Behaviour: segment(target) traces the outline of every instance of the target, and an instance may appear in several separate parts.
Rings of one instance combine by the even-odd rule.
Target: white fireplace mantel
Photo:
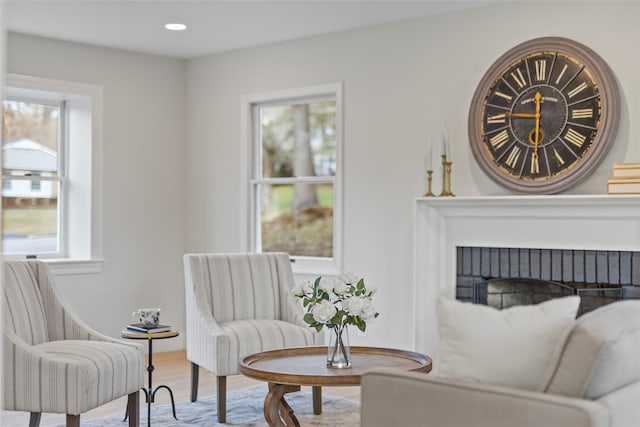
[[[438,342],[436,309],[439,296],[454,298],[456,282],[456,247],[463,246],[485,247],[631,251],[640,251],[640,195],[574,195],[570,196],[509,196],[487,197],[417,198],[415,202],[414,223],[414,293],[416,297],[415,349],[436,357],[438,353]]]

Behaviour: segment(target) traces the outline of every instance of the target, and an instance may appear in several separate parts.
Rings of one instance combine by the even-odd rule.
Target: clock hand
[[[539,123],[540,113],[540,103],[542,96],[540,92],[535,92],[534,99],[536,103],[536,113],[523,113],[507,112],[501,113],[506,117],[530,118],[536,118]]]
[[[529,118],[535,118],[536,116],[536,114],[532,113],[515,113],[505,112],[505,117],[510,117]]]
[[[540,125],[541,111],[541,107],[540,103],[542,96],[540,92],[536,92],[534,98],[536,103],[535,124],[534,150],[534,156],[537,157],[537,153],[540,135]]]

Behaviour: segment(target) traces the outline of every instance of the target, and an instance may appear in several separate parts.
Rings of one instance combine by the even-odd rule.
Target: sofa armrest
[[[208,302],[208,298],[204,290],[194,281],[189,260],[190,255],[184,255],[185,271],[185,295],[186,317],[186,351],[188,360],[200,366],[217,375],[227,375],[230,371],[229,362],[224,357],[220,358],[216,357],[218,352],[222,354],[229,354],[229,338],[212,315],[212,308]]]
[[[418,426],[454,427],[463,426],[486,427],[512,426],[527,427],[567,426],[577,427],[588,426],[610,426],[608,407],[596,402],[489,385],[474,384],[441,379],[423,374],[387,369],[381,369],[365,374],[362,379],[361,418],[363,427],[404,426]]]
[[[233,370],[229,365],[238,361],[230,361],[225,357],[218,357],[218,353],[226,356],[229,352],[230,342],[228,336],[206,308],[194,300],[194,305],[199,308],[192,310],[187,309],[187,340],[186,344],[187,359],[212,372],[216,375],[226,375]]]
[[[640,396],[640,381],[636,381],[610,393],[608,393],[595,401],[607,407],[611,414],[611,427],[640,426],[640,406],[637,404]]]

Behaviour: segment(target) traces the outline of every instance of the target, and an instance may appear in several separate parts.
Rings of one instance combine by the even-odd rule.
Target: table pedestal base
[[[264,406],[264,413],[266,421],[270,427],[300,427],[300,423],[294,415],[293,410],[288,404],[284,398],[284,394],[298,391],[302,388],[300,386],[269,383],[269,391],[265,399]]]

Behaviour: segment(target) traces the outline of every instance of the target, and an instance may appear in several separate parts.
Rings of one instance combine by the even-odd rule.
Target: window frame
[[[52,177],[42,176],[36,173],[32,175],[1,175],[3,182],[20,181],[30,182],[31,192],[42,192],[41,181],[49,181],[58,185],[57,217],[57,251],[38,253],[6,253],[2,249],[2,256],[6,259],[21,259],[35,256],[39,259],[53,259],[66,257],[68,236],[65,229],[66,223],[64,219],[68,215],[67,211],[68,207],[65,203],[65,193],[68,187],[66,168],[66,157],[68,142],[67,127],[67,103],[61,94],[45,91],[26,91],[9,85],[5,90],[3,101],[11,101],[35,104],[54,106],[59,109],[58,136],[57,134],[58,143],[56,151],[57,155],[56,175]],[[39,184],[36,191],[34,184]]]
[[[62,100],[65,104],[65,116],[61,121],[64,134],[63,142],[59,148],[59,168],[66,178],[61,184],[60,193],[64,196],[57,202],[63,204],[64,217],[59,217],[59,233],[65,233],[60,239],[65,242],[56,257],[49,257],[44,254],[37,256],[49,265],[54,274],[78,274],[99,273],[103,267],[102,250],[102,152],[103,130],[103,88],[99,85],[15,74],[7,74],[5,82],[5,94],[11,94],[11,98],[20,97],[40,100],[47,96]],[[3,259],[25,259],[25,255],[2,254]],[[80,185],[69,185],[73,181]]]
[[[259,197],[259,182],[268,183],[275,180],[268,178],[260,178],[259,173],[261,169],[260,160],[259,124],[255,117],[258,107],[273,105],[291,105],[297,101],[308,102],[327,100],[334,100],[336,104],[336,166],[335,175],[323,177],[290,178],[278,179],[278,183],[289,182],[333,182],[333,258],[328,258],[291,255],[293,274],[337,275],[342,271],[342,192],[343,170],[342,160],[343,146],[343,89],[341,83],[331,83],[326,85],[309,86],[298,88],[243,96],[241,102],[242,106],[243,140],[241,157],[243,161],[241,169],[242,176],[241,207],[241,239],[244,251],[255,252],[260,251],[258,235],[260,229],[257,197]]]

